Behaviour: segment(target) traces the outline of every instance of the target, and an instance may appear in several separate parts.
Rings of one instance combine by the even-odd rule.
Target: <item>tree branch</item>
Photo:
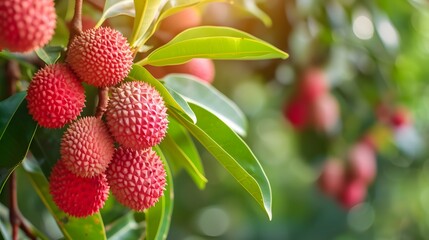
[[[83,0],[75,0],[75,6],[74,15],[71,21],[70,35],[69,37],[68,48],[74,38],[75,37],[81,34],[82,30],[82,4]]]
[[[108,101],[108,92],[109,88],[107,87],[102,87],[98,89],[98,103],[96,111],[95,117],[100,118],[102,117],[104,113],[107,109]]]

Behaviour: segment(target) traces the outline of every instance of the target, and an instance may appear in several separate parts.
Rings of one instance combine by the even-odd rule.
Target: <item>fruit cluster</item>
[[[374,150],[369,144],[364,141],[361,141],[351,147],[348,152],[347,157],[347,161],[343,162],[338,159],[334,158],[329,159],[325,162],[318,180],[318,184],[322,192],[338,201],[341,205],[347,209],[351,208],[364,200],[366,196],[368,186],[374,181],[376,174],[376,158]]]
[[[133,54],[125,37],[119,32],[110,28],[101,27],[96,29],[88,29],[72,39],[64,63],[51,64],[41,69],[34,75],[27,92],[28,109],[34,120],[41,126],[47,128],[61,128],[70,123],[62,138],[60,150],[61,158],[53,168],[50,177],[50,191],[57,206],[72,217],[83,217],[94,214],[104,205],[110,190],[119,202],[137,211],[141,211],[154,205],[162,195],[166,184],[164,167],[160,157],[151,149],[164,138],[168,124],[165,104],[159,93],[149,84],[142,82],[127,82],[120,84],[130,72],[133,62]],[[36,49],[44,45],[51,39],[55,25],[55,11],[52,0],[34,1],[24,1],[6,0],[0,2],[0,13],[5,13],[10,15],[0,14],[0,40],[1,46],[12,51],[26,52]],[[96,87],[105,88],[111,87],[109,100],[106,111],[106,121],[100,116],[79,118],[85,103],[85,92],[82,82]],[[28,21],[26,14],[30,16],[36,25]],[[28,24],[30,27],[20,28],[18,24]],[[119,146],[115,150],[115,141]]]
[[[329,91],[329,87],[324,72],[320,69],[316,68],[312,68],[305,71],[301,77],[296,94],[292,98],[284,107],[283,112],[285,116],[295,129],[302,130],[310,126],[317,130],[317,131],[329,133],[333,131],[337,125],[339,117],[339,108],[338,103],[334,96]]]

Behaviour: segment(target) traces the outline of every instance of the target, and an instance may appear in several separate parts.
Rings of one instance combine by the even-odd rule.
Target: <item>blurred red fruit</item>
[[[339,116],[339,108],[338,103],[335,97],[330,94],[325,94],[320,96],[318,100],[313,103],[312,108],[312,118],[313,124],[315,129],[322,132],[332,132],[335,128],[338,122]]]
[[[305,128],[308,124],[310,115],[308,103],[301,98],[299,97],[294,97],[291,101],[286,104],[283,111],[285,117],[287,118],[294,128],[300,130]]]
[[[338,199],[340,203],[344,208],[349,209],[350,209],[356,205],[364,201],[365,197],[366,197],[367,191],[365,183],[355,180],[348,183],[347,183]]]
[[[365,184],[369,184],[372,183],[376,175],[376,158],[375,153],[370,147],[370,146],[362,142],[353,146],[349,151],[348,156],[348,160],[350,164],[350,173],[352,178],[361,182]]]
[[[336,197],[340,194],[344,186],[345,176],[345,169],[343,163],[337,159],[332,158],[327,160],[324,164],[321,174],[318,180],[318,184],[322,192],[329,196]]]
[[[326,77],[324,73],[321,69],[314,68],[307,70],[302,76],[299,88],[299,95],[300,95],[308,101],[313,102],[317,101],[320,97],[326,94],[328,90],[328,84],[326,80]]]
[[[189,28],[198,26],[201,24],[202,20],[201,14],[194,8],[187,8],[170,16],[162,20],[159,29],[161,31],[169,34],[171,38],[183,31]]]
[[[412,121],[411,118],[409,111],[404,107],[397,107],[390,117],[390,122],[393,126],[395,128],[399,128],[401,127],[410,125]]]
[[[213,61],[210,59],[199,58],[195,58],[184,64],[178,65],[168,66],[166,70],[170,73],[180,73],[189,74],[197,77],[205,82],[210,83],[212,83],[214,79],[215,75],[215,67]]]

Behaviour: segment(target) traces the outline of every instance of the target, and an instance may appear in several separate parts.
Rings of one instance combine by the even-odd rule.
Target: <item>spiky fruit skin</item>
[[[113,194],[120,203],[136,211],[142,211],[153,206],[163,194],[166,183],[166,173],[162,162],[157,154],[150,148],[143,150],[133,150],[120,147],[116,150],[112,161],[106,173]]]
[[[76,175],[82,177],[91,177],[104,173],[113,156],[114,150],[114,143],[104,123],[101,119],[93,117],[84,117],[72,123],[64,134],[61,141],[61,149],[60,149],[62,160],[67,168],[69,170]]]
[[[81,80],[91,85],[98,87],[106,87],[115,85],[123,80],[128,74],[131,69],[133,58],[132,52],[126,39],[119,31],[106,27],[102,27],[95,29],[89,29],[73,39],[67,56],[66,61]]]
[[[367,193],[367,186],[363,182],[356,180],[354,181],[348,182],[341,193],[338,200],[339,200],[340,204],[346,209],[350,209],[356,205],[364,201]]]
[[[49,185],[50,191],[54,201],[59,208],[71,216],[78,217],[85,217],[93,214],[99,211],[100,208],[104,205],[109,193],[109,187],[105,173],[91,178],[86,178],[78,177],[68,170],[61,160],[53,167],[50,177]]]
[[[299,95],[301,95],[304,99],[310,103],[317,102],[318,98],[326,94],[328,90],[328,86],[325,74],[324,73],[321,69],[316,68],[313,68],[306,70],[302,76],[302,77],[299,88]]]
[[[325,94],[319,97],[317,101],[312,104],[312,119],[315,129],[321,132],[328,132],[326,133],[332,132],[335,128],[338,122],[339,118],[339,108],[337,100],[330,94]]]
[[[13,52],[26,52],[34,50],[43,46],[49,42],[52,38],[56,24],[56,15],[53,0],[2,0],[0,3],[0,46]]]
[[[310,120],[310,110],[307,102],[302,98],[298,96],[299,97],[294,97],[284,106],[283,113],[285,117],[291,124],[296,130],[302,130],[307,127],[308,124]]]
[[[53,65],[49,65],[38,71],[34,76],[28,88],[27,97],[29,112],[40,125],[47,128],[59,128],[77,118],[85,105],[85,93],[82,85],[74,74],[66,65],[60,64],[55,64]]]
[[[327,160],[324,165],[320,176],[318,180],[318,184],[322,192],[329,196],[334,197],[338,196],[342,190],[344,186],[346,178],[345,169],[344,165],[337,159],[332,158]]]
[[[161,142],[165,135],[168,124],[167,115],[166,113],[167,109],[161,96],[154,88],[145,82],[134,81],[132,82],[127,82],[112,90],[111,96],[106,113],[108,126],[110,131],[118,143],[125,147],[137,150],[148,148],[153,146]]]
[[[210,59],[199,58],[195,58],[191,60],[184,64],[179,65],[175,65],[167,67],[169,73],[180,73],[189,74],[195,76],[204,82],[208,83],[212,83],[215,77],[215,67],[213,61]]]
[[[168,17],[163,20],[162,21],[160,25],[160,30],[168,33],[171,34],[172,37],[189,28],[198,26],[201,24],[202,20],[201,14],[194,8],[187,8],[183,10],[172,15]]]
[[[376,162],[376,157],[374,152],[372,148],[366,144],[362,142],[355,145],[350,149],[348,155],[348,159],[350,166],[350,173],[352,178],[360,181],[366,184],[372,183],[375,178],[377,169]]]

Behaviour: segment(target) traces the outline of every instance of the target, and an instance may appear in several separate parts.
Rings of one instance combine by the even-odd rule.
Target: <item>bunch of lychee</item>
[[[376,176],[377,169],[376,162],[376,155],[374,150],[369,144],[364,141],[360,141],[348,150],[347,161],[343,163],[340,159],[334,158],[330,158],[325,162],[318,180],[318,185],[322,192],[338,201],[344,208],[349,209],[358,204],[364,201],[367,193],[367,189],[374,180]]]
[[[133,61],[133,54],[125,37],[114,29],[101,27],[96,29],[88,29],[73,39],[67,52],[66,63],[49,65],[37,72],[30,83],[27,96],[29,112],[40,125],[47,128],[60,128],[69,124],[61,140],[60,152],[62,157],[53,168],[50,178],[50,191],[57,206],[71,216],[84,217],[96,213],[104,204],[111,190],[117,201],[134,210],[141,211],[154,205],[163,194],[166,183],[166,173],[161,159],[152,148],[164,139],[168,123],[166,109],[163,99],[157,90],[147,83],[138,81],[121,83],[130,71]],[[85,104],[85,94],[82,82],[101,88],[110,88],[110,95],[104,121],[103,116],[78,118]],[[115,142],[119,145],[115,150]]]
[[[292,97],[284,106],[283,111],[284,115],[295,129],[299,130],[303,130],[309,127],[311,127],[320,132],[331,133],[336,129],[339,119],[339,108],[338,103],[334,96],[329,92],[329,88],[325,74],[321,69],[313,67],[305,71],[300,78],[300,79],[296,93]]]

